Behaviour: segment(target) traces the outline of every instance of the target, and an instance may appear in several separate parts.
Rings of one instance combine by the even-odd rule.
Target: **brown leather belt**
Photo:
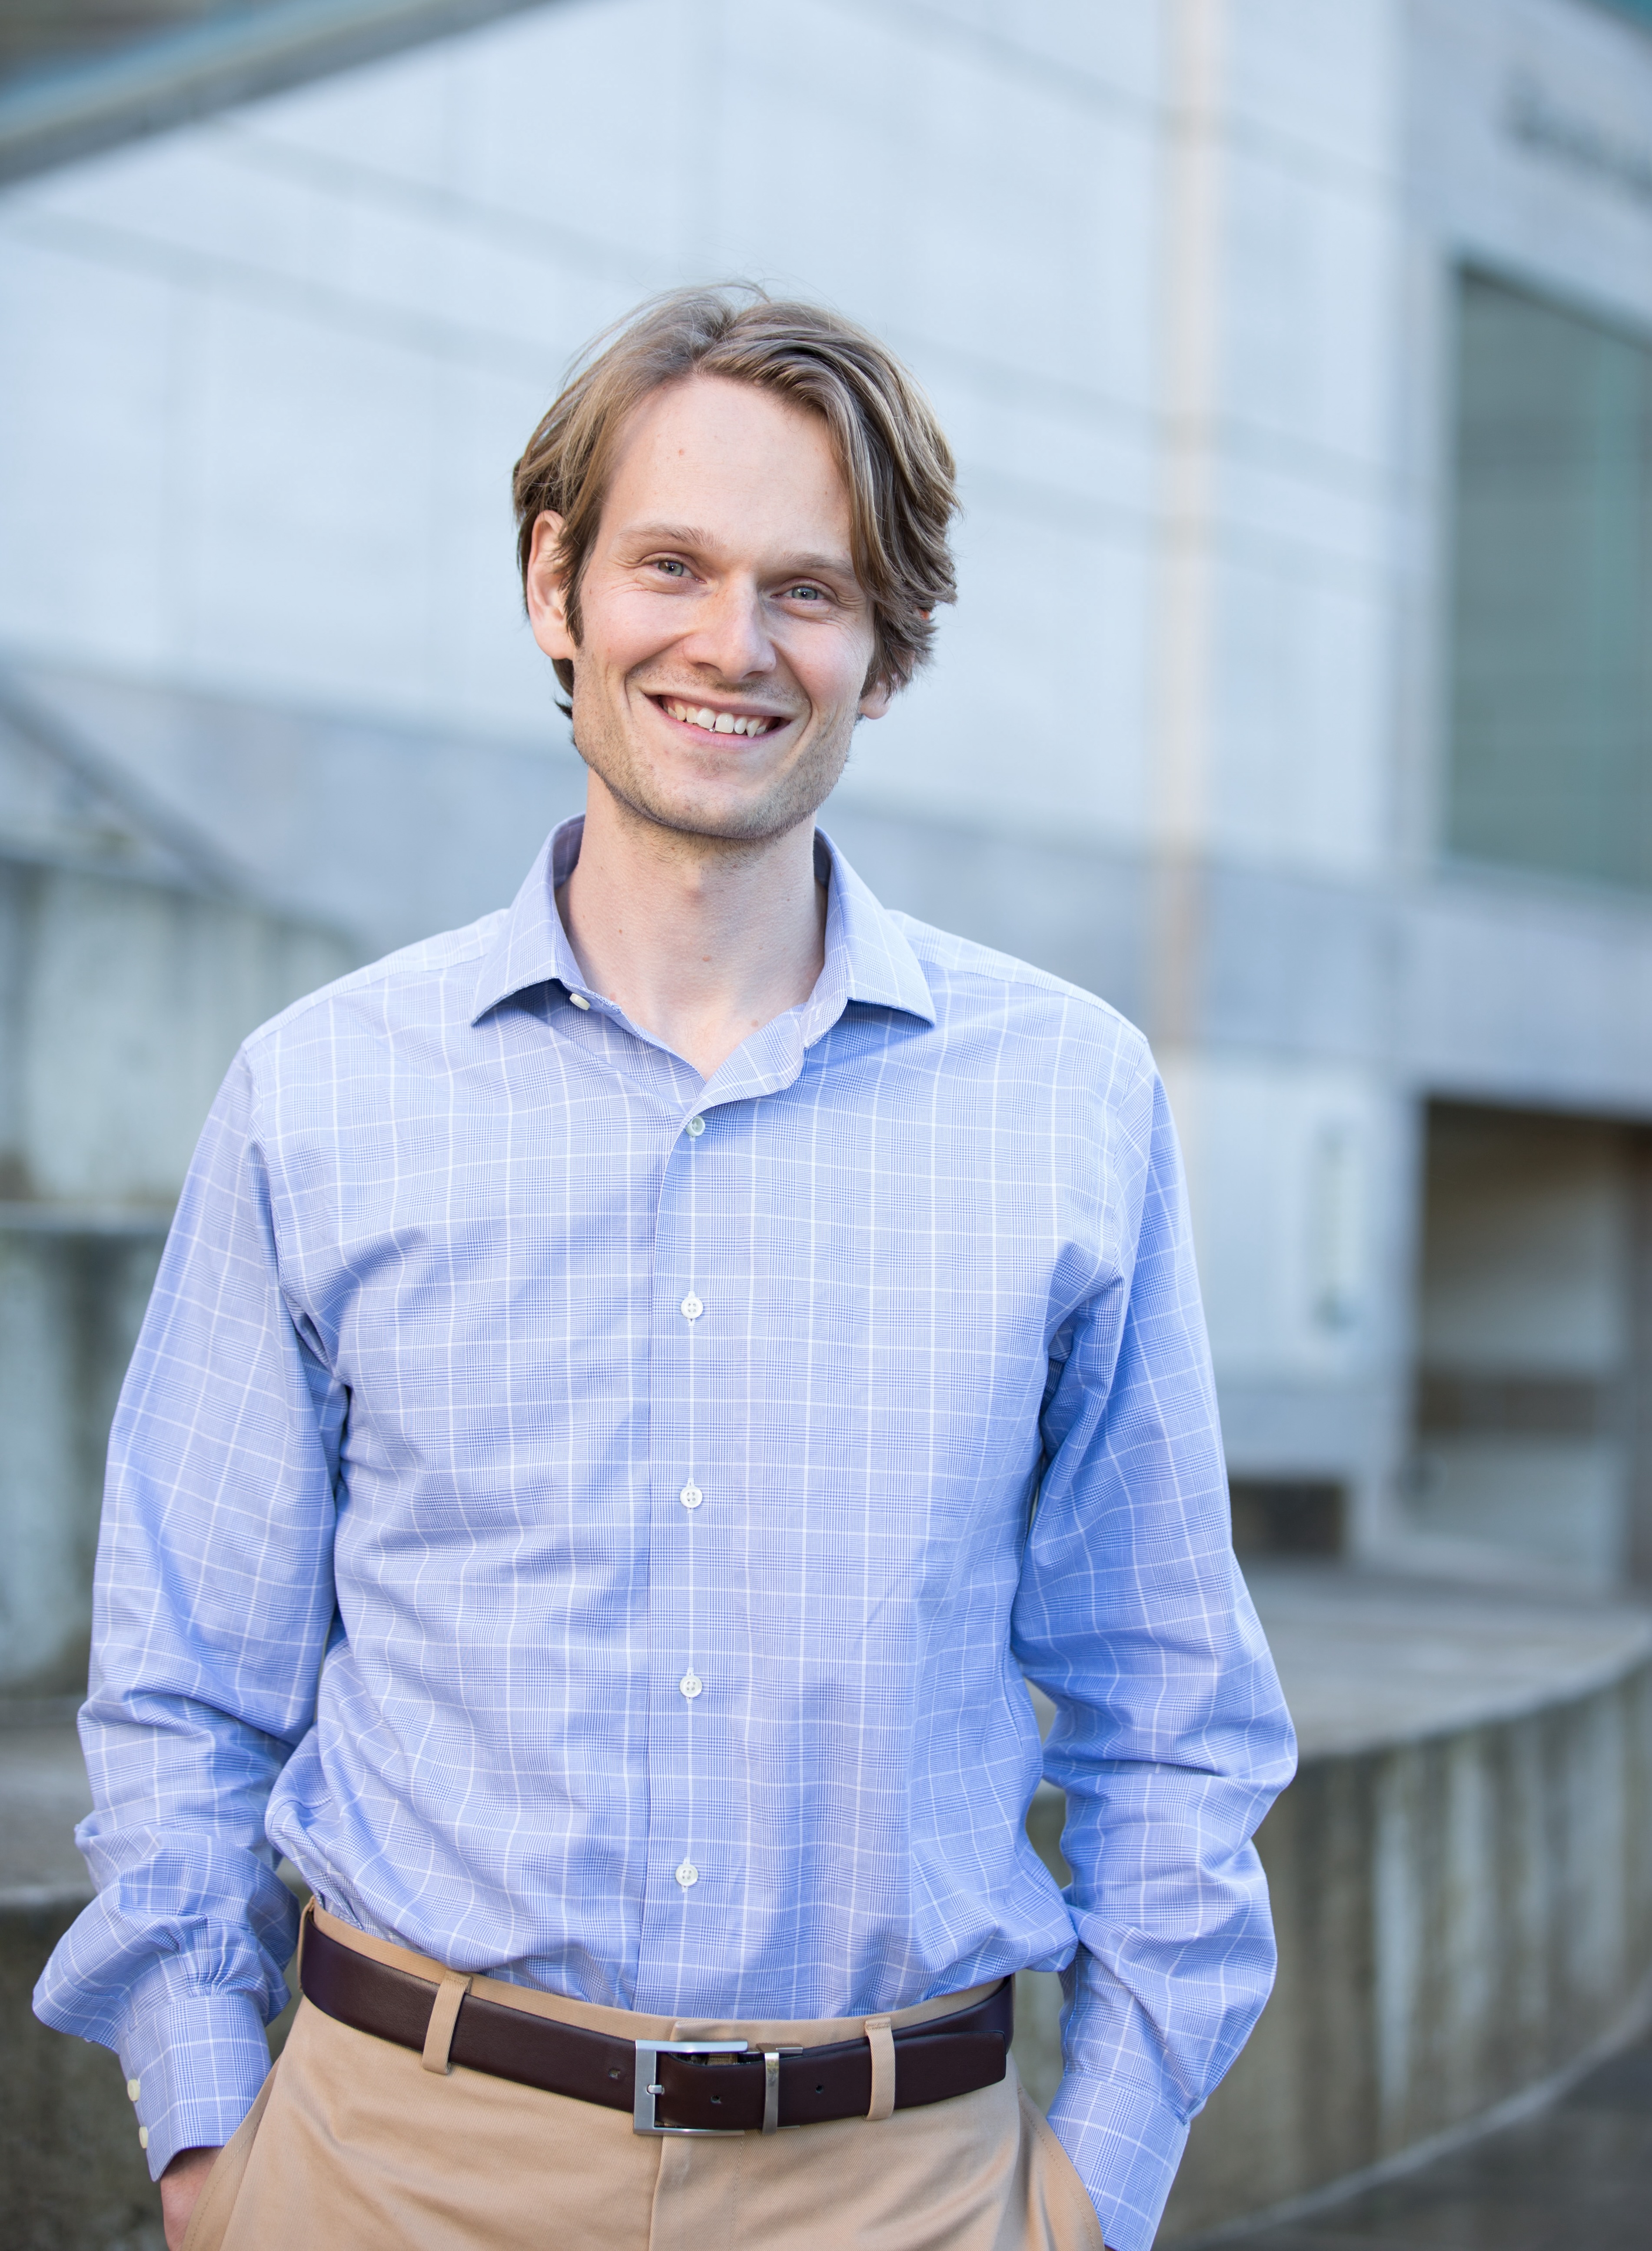
[[[448,2052],[450,2063],[631,2114],[639,2131],[707,2133],[774,2130],[867,2115],[872,2094],[872,2054],[867,2038],[794,2050],[746,2048],[739,2043],[635,2042],[515,2010],[468,1992],[460,2005]],[[1013,1980],[1006,1978],[985,2000],[965,2011],[893,2031],[895,2066],[895,2109],[922,2108],[1001,2081],[1013,2028]],[[439,1986],[338,1943],[307,1918],[300,1970],[301,1990],[313,2005],[338,2022],[400,2046],[422,2052]]]

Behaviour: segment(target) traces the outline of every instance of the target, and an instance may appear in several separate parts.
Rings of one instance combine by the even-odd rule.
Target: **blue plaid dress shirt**
[[[830,883],[825,966],[810,999],[752,1035],[708,1082],[584,983],[553,900],[579,852],[577,821],[552,836],[510,910],[391,957],[295,1005],[245,1042],[202,1135],[117,1416],[98,1568],[93,1677],[80,1726],[96,1802],[79,1836],[100,1891],[53,1955],[36,1998],[46,2022],[119,2048],[156,2175],[176,2150],[226,2139],[261,2085],[297,1914],[275,1865],[286,1853],[334,1915],[460,1968],[663,2016],[839,2017],[892,2010],[1025,1968],[1068,1969],[1067,2074],[1051,2116],[1118,2251],[1147,2251],[1193,2114],[1242,2045],[1269,1989],[1274,1945],[1253,1833],[1295,1756],[1276,1675],[1230,1549],[1222,1458],[1177,1147],[1145,1042],[1106,1005],[1049,975],[883,910],[823,837],[817,864]],[[1068,1791],[1065,1894],[1028,1846],[1022,1818],[1041,1770]],[[1047,1690],[1059,1715],[1043,1755],[1022,1675]]]

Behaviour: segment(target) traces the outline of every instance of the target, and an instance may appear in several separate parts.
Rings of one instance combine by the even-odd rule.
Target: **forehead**
[[[626,525],[663,521],[703,525],[722,541],[819,544],[828,536],[849,553],[850,497],[827,425],[819,414],[753,385],[719,377],[697,376],[652,393],[631,412],[619,439],[603,514],[603,536],[623,537]]]

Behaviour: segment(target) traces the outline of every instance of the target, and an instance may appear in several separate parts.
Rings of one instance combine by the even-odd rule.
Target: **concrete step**
[[[1225,2239],[1241,2251],[1638,2251],[1652,2239],[1652,2040],[1644,2040],[1596,2068],[1566,2097],[1545,2110],[1355,2198],[1297,2220]]]
[[[70,1707],[22,1707],[0,1723],[0,2242],[6,2251],[164,2251],[158,2194],[150,2184],[117,2060],[106,2049],[50,2032],[33,2019],[30,1997],[47,1957],[92,1893],[85,1865],[73,1842],[73,1828],[91,1804]]]

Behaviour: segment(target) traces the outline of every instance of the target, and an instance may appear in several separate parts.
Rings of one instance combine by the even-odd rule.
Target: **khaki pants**
[[[214,2165],[187,2233],[186,2251],[1103,2251],[1099,2225],[1076,2172],[1010,2067],[1002,2083],[930,2107],[727,2140],[637,2137],[629,2116],[456,2067],[444,2075],[425,2069],[419,2054],[339,2025],[305,2002],[253,2109]],[[492,2000],[630,2038],[748,2038],[757,2046],[811,2046],[859,2036],[860,2020],[738,2024],[635,2016],[478,1978],[473,1989]],[[439,1980],[439,1965],[319,1916],[328,1934],[412,1974]],[[895,2014],[895,2026],[933,2017],[958,2005],[948,2000]]]

